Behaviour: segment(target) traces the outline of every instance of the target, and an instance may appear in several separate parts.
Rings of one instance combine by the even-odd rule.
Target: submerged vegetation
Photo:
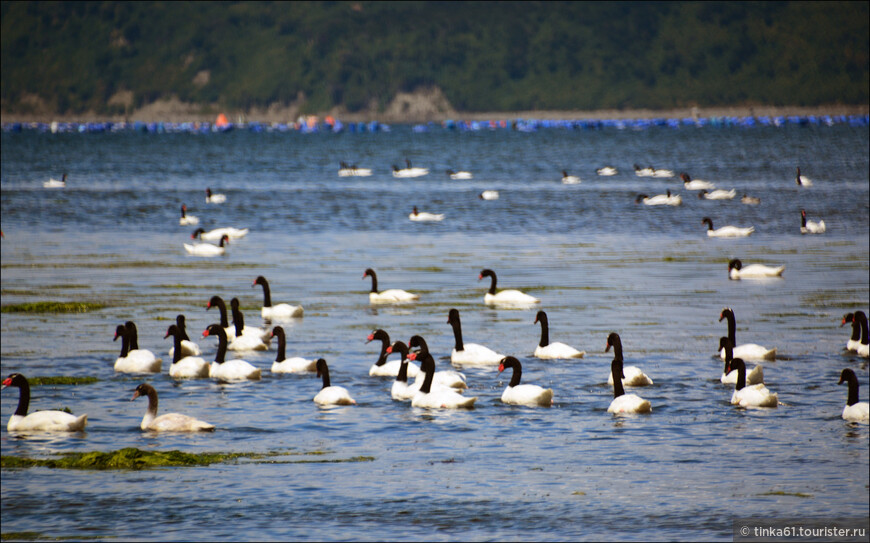
[[[0,469],[19,469],[35,467],[42,467],[62,469],[102,470],[138,470],[178,466],[205,466],[216,463],[226,463],[246,459],[271,463],[275,457],[300,456],[320,456],[328,453],[321,451],[302,453],[291,452],[243,453],[186,453],[178,450],[166,451],[145,451],[135,448],[125,448],[119,450],[108,452],[64,453],[55,458],[43,459],[8,456],[0,456]],[[343,459],[317,459],[283,460],[280,463],[319,463],[364,462],[373,461],[374,457],[359,456]]]
[[[101,303],[83,302],[40,301],[42,302],[32,302],[26,303],[1,305],[0,312],[5,313],[83,313],[102,309],[107,306]]]
[[[85,377],[59,376],[38,376],[34,377],[29,377],[28,382],[30,386],[70,385],[75,385],[92,384],[98,382],[98,378],[89,376]]]

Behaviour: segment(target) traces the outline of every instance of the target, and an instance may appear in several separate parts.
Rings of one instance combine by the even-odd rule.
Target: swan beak
[[[202,334],[202,337],[206,337],[210,335],[209,334],[208,330],[204,330]]]
[[[410,360],[416,360],[417,356],[417,353],[413,352],[412,352],[408,354],[407,359]]]
[[[140,395],[138,390],[134,391],[133,397],[129,400],[132,401],[138,398]]]
[[[393,353],[393,349],[392,345],[391,345],[387,347],[386,352],[388,354],[389,354]]]
[[[501,362],[498,368],[498,374],[499,374],[504,371],[504,364],[502,363]]]
[[[366,344],[374,340],[374,338],[373,334],[369,334],[367,338]]]
[[[605,349],[605,352],[609,352],[609,350],[611,346],[612,345],[608,342]]]

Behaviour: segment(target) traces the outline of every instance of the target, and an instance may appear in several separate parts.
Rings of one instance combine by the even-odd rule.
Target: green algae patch
[[[41,302],[36,302],[16,304],[1,305],[0,312],[5,313],[83,313],[102,309],[107,306],[103,304],[87,302],[70,302],[45,301]]]
[[[82,377],[60,376],[37,376],[28,378],[28,383],[32,386],[70,385],[94,384],[100,380],[95,377]]]
[[[810,498],[814,495],[803,493],[795,492],[773,491],[769,491],[758,495],[761,496],[792,496],[802,498]]]
[[[345,459],[307,459],[277,462],[271,458],[301,455],[319,456],[327,453],[320,451],[305,453],[286,452],[248,453],[186,453],[178,450],[166,451],[145,451],[135,448],[126,448],[109,452],[65,453],[55,458],[44,459],[9,456],[0,456],[0,469],[22,469],[34,467],[44,467],[56,469],[105,470],[141,470],[167,467],[190,466],[205,466],[217,463],[227,463],[249,458],[257,463],[333,463],[374,461],[374,457],[359,456]]]

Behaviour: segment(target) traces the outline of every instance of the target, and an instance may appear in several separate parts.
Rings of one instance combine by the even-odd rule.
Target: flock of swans
[[[184,315],[178,315],[175,323],[169,326],[163,339],[173,336],[169,376],[175,379],[211,379],[221,382],[261,380],[263,370],[241,358],[245,352],[270,350],[272,339],[277,338],[276,358],[271,367],[271,373],[315,374],[323,383],[312,401],[321,407],[357,404],[346,387],[332,384],[325,358],[286,357],[286,332],[280,324],[270,328],[271,321],[286,321],[304,316],[303,306],[284,303],[272,304],[269,282],[259,275],[251,285],[263,287],[262,316],[267,327],[246,327],[237,297],[230,300],[231,325],[223,298],[212,295],[205,309],[218,308],[218,322],[208,326],[201,335],[219,340],[213,362],[204,360],[200,347],[187,336]],[[464,394],[469,387],[464,374],[456,370],[469,366],[497,368],[499,374],[510,369],[512,378],[500,397],[504,404],[548,407],[554,404],[554,389],[522,382],[522,363],[514,356],[506,355],[481,344],[464,341],[459,311],[452,307],[446,321],[453,329],[455,344],[449,359],[457,369],[436,371],[434,359],[423,336],[413,335],[408,342],[392,341],[385,329],[370,332],[366,342],[381,341],[380,355],[367,374],[395,379],[389,394],[394,401],[408,401],[415,407],[434,409],[473,408],[478,397]],[[727,320],[727,335],[719,338],[719,355],[725,364],[719,382],[734,385],[730,403],[743,408],[777,408],[779,397],[765,386],[762,362],[776,360],[776,349],[736,340],[736,316],[731,308],[723,308],[718,321]],[[653,404],[636,393],[625,391],[652,385],[654,381],[639,366],[625,366],[621,339],[618,333],[609,333],[604,352],[614,351],[607,383],[613,387],[613,398],[607,411],[616,414],[651,414]],[[18,407],[6,426],[11,433],[83,431],[88,415],[75,416],[64,411],[38,411],[28,414],[30,391],[26,377],[14,372],[1,385],[20,388]],[[136,323],[129,321],[116,326],[114,340],[121,339],[120,353],[113,366],[117,373],[159,374],[163,360],[149,350],[139,348]],[[178,412],[158,416],[158,392],[148,383],[138,385],[131,400],[147,395],[149,404],[140,425],[142,430],[179,432],[214,431],[215,425]],[[534,308],[541,300],[515,289],[497,290],[497,275],[492,269],[482,269],[477,280],[490,279],[490,288],[484,293],[484,304],[497,307]],[[563,343],[550,341],[548,313],[539,309],[533,322],[541,327],[540,341],[531,356],[541,360],[584,358],[585,352]],[[843,369],[838,384],[848,384],[848,396],[841,418],[851,422],[868,422],[868,403],[858,401],[859,383],[853,369]],[[867,359],[870,355],[867,316],[862,310],[844,315],[841,326],[851,323],[852,332],[845,349]],[[420,296],[398,288],[379,291],[376,271],[368,267],[362,277],[371,279],[370,304],[414,303]],[[729,278],[780,276],[785,268],[752,264],[745,267],[736,259],[729,262]],[[746,362],[757,363],[750,371]],[[401,358],[388,361],[394,353]],[[227,351],[234,352],[228,361]]]

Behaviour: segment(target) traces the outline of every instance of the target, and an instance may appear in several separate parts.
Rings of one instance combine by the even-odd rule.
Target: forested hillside
[[[866,104],[868,100],[868,2],[285,2],[3,2],[2,7],[2,110],[24,111],[38,103],[58,113],[91,111],[117,113],[173,95],[186,102],[244,109],[294,103],[310,113],[341,105],[348,112],[380,109],[399,92],[438,86],[454,108],[461,111],[633,108],[658,109],[689,106]]]

